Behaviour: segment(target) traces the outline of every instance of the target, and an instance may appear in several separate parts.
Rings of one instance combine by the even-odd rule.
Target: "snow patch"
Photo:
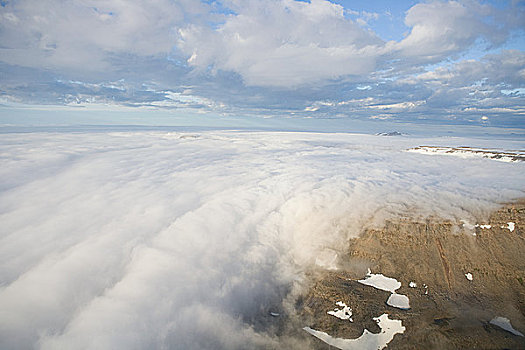
[[[352,313],[352,309],[349,307],[344,303],[340,301],[336,302],[337,303],[335,304],[342,308],[341,309],[337,308],[333,308],[335,309],[327,312],[330,315],[334,316],[343,320],[348,320],[353,323],[352,317],[351,319]]]
[[[387,277],[381,274],[372,274],[369,268],[366,277],[362,280],[358,280],[359,283],[392,293],[387,301],[388,305],[402,309],[409,309],[409,299],[407,296],[395,293],[395,291],[401,287],[401,283],[394,278]]]
[[[326,333],[307,327],[302,328],[306,331],[329,345],[342,350],[370,350],[375,349],[380,350],[385,348],[395,335],[403,333],[406,329],[402,324],[401,320],[388,319],[388,314],[384,314],[373,319],[381,329],[381,332],[377,334],[372,333],[366,329],[360,337],[353,339],[335,338]]]
[[[394,293],[392,293],[387,301],[387,305],[401,309],[406,310],[410,309],[409,298],[405,295]]]
[[[462,227],[467,229],[471,231],[473,231],[477,228],[486,229],[490,229],[492,226],[488,224],[472,224],[470,223],[466,220],[461,220],[462,224]],[[472,232],[472,235],[476,236],[476,233],[474,232]]]
[[[525,336],[520,332],[513,328],[509,319],[502,317],[499,316],[494,318],[489,323],[497,326],[515,335],[523,337]]]
[[[387,277],[381,274],[372,274],[369,268],[366,277],[362,280],[358,280],[359,283],[366,285],[371,286],[375,288],[393,293],[401,287],[401,283],[394,278]]]
[[[418,287],[416,286],[418,285],[414,282],[412,280],[409,284],[409,287],[414,288]]]
[[[488,224],[474,224],[476,225],[470,224],[468,221],[464,220],[460,220],[464,223],[463,224],[462,226],[468,229],[472,230],[479,227],[479,228],[484,229],[490,229],[492,226]]]
[[[513,232],[515,228],[515,223],[513,222],[509,222],[508,221],[507,226],[501,226],[501,228],[506,228],[511,232]]]

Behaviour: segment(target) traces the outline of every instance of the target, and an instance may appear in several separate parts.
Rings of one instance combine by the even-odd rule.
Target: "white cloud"
[[[499,122],[502,118],[519,123],[523,110],[523,96],[518,93],[506,94],[505,91],[518,91],[524,80],[523,72],[525,63],[525,54],[517,50],[506,50],[496,54],[488,54],[477,60],[472,59],[460,60],[456,62],[439,66],[423,73],[399,79],[391,87],[400,91],[420,91],[426,102],[425,106],[420,106],[427,115],[433,114],[438,115],[446,108],[452,114],[475,120],[484,113],[498,114],[498,118],[490,119]],[[503,91],[504,86],[507,90]]]
[[[163,95],[164,99],[158,99],[160,100],[144,103],[141,104],[148,106],[179,108],[184,107],[204,107],[212,109],[224,107],[224,105],[220,104],[208,99],[193,95],[189,91],[185,93],[185,92],[162,91],[157,93]]]
[[[276,1],[244,1],[240,7],[233,6],[237,13],[228,17],[223,25],[215,30],[207,28],[192,26],[180,30],[180,40],[178,46],[189,56],[188,63],[192,66],[203,70],[212,65],[215,69],[232,71],[241,75],[247,85],[291,87],[337,78],[348,75],[360,75],[370,73],[375,67],[375,63],[382,41],[372,33],[359,27],[351,20],[345,17],[343,8],[326,0],[314,0],[310,2],[303,2],[288,0]]]
[[[470,107],[463,109],[468,112],[490,113],[511,113],[521,115],[525,115],[525,108],[504,108],[498,107],[486,108]],[[488,119],[486,116],[484,118]]]
[[[278,336],[270,330],[276,319],[267,312],[287,310],[286,296],[323,251],[341,252],[348,238],[360,234],[363,229],[396,215],[438,215],[453,219],[471,219],[499,203],[523,195],[523,164],[494,162],[486,159],[433,158],[403,151],[420,143],[521,148],[521,142],[459,139],[388,139],[374,136],[335,134],[202,132],[187,134],[175,132],[61,133],[3,134],[1,139],[0,200],[0,348],[149,348],[222,349],[272,348],[309,349],[307,340]]]
[[[505,50],[500,53],[486,55],[478,60],[471,59],[461,60],[452,64],[445,65],[424,73],[419,74],[414,77],[402,80],[407,83],[428,82],[457,87],[460,86],[467,86],[480,87],[483,85],[492,84],[497,85],[503,83],[512,86],[519,86],[525,79],[525,53],[517,50]]]
[[[413,102],[409,101],[407,102],[403,102],[391,104],[380,104],[370,105],[366,107],[372,109],[387,110],[398,111],[411,110],[423,105],[427,102],[423,101],[415,101]]]
[[[500,108],[501,115],[491,120],[493,126],[516,126],[523,123],[512,111],[523,104],[523,52],[518,50],[497,52],[498,45],[523,24],[523,7],[514,2],[498,7],[471,0],[453,1],[426,1],[415,5],[406,12],[407,38],[386,43],[373,32],[374,27],[379,30],[384,15],[345,8],[327,0],[299,1],[288,0],[206,1],[180,0],[135,1],[131,4],[119,0],[99,1],[22,0],[5,2],[0,9],[0,77],[0,91],[4,101],[39,104],[86,105],[91,104],[158,109],[191,109],[195,112],[229,113],[238,115],[285,116],[295,113],[315,118],[337,117],[368,118],[382,115],[368,106],[393,106],[406,113],[395,116],[399,120],[414,121],[414,114],[446,123],[452,115],[459,123],[477,119],[464,108]],[[481,59],[476,57],[484,45],[496,53]],[[402,14],[393,14],[389,25],[401,25]],[[516,31],[508,46],[513,48],[522,33]],[[427,102],[411,109],[402,103]],[[182,93],[187,85],[192,87],[192,94]],[[333,101],[334,105],[323,105],[314,101]],[[429,69],[428,63],[436,64],[430,72],[422,73]],[[357,20],[368,22],[365,27],[358,25]],[[472,59],[458,61],[461,56]]]
[[[175,2],[166,0],[123,2],[118,0],[104,1],[93,0],[68,2],[53,0],[31,1],[23,0],[15,2],[7,2],[6,6],[0,9],[3,13],[3,17],[9,19],[0,23],[1,60],[6,63],[31,67],[96,71],[108,69],[113,55],[130,55],[149,56],[169,53],[173,45],[173,31],[176,24],[180,23],[193,13],[204,12],[205,7],[198,2],[187,0]]]
[[[517,27],[511,14],[502,12],[489,5],[482,5],[474,1],[434,1],[416,4],[407,11],[405,22],[411,29],[407,37],[399,42],[384,42],[371,31],[360,27],[370,20],[378,18],[378,14],[365,12],[355,22],[348,18],[345,13],[356,15],[356,11],[348,10],[327,0],[314,0],[310,2],[287,0],[266,0],[258,1],[230,2],[235,13],[226,18],[225,22],[215,29],[192,25],[180,30],[179,48],[188,56],[188,65],[203,70],[210,68],[234,72],[240,75],[247,85],[282,87],[288,88],[318,83],[323,84],[330,80],[351,76],[366,76],[373,71],[392,65],[397,68],[418,66],[430,62],[438,62],[452,55],[466,51],[479,39],[484,39],[488,46],[498,46],[506,40],[510,29]]]
[[[501,93],[505,95],[525,95],[525,88],[516,88],[511,90],[505,89],[501,90]]]
[[[407,13],[405,23],[412,29],[407,37],[398,43],[388,43],[395,51],[399,49],[401,56],[417,58],[423,60],[438,61],[451,54],[463,51],[474,43],[477,38],[483,38],[490,43],[499,44],[503,43],[508,33],[497,25],[488,23],[485,18],[496,14],[495,9],[488,5],[481,5],[474,1],[433,1],[428,3],[420,3],[413,6]]]

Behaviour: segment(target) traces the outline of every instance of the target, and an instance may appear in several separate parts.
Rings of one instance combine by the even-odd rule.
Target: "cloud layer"
[[[512,25],[490,22],[488,17],[500,14],[495,8],[470,1],[433,2],[417,4],[407,11],[405,23],[411,30],[403,40],[384,42],[368,28],[349,18],[343,7],[326,0],[314,0],[307,2],[289,0],[245,1],[241,4],[231,1],[234,13],[215,29],[192,26],[180,30],[181,39],[178,46],[189,56],[188,63],[203,70],[209,66],[238,73],[248,85],[291,87],[322,82],[348,76],[365,76],[374,71],[386,68],[386,61],[402,60],[402,66],[438,62],[451,55],[464,51],[474,44],[477,39],[483,39],[490,45],[500,45],[505,42]]]
[[[276,321],[268,312],[286,313],[306,270],[319,266],[346,248],[346,239],[359,235],[362,230],[397,215],[438,215],[453,219],[474,219],[500,202],[523,196],[523,163],[501,163],[486,159],[463,159],[408,153],[405,149],[421,144],[494,146],[494,141],[459,139],[396,139],[362,135],[208,132],[193,134],[173,132],[55,133],[4,134],[0,145],[4,165],[0,173],[0,220],[3,228],[0,242],[0,348],[143,348],[234,349],[279,347],[308,349],[308,337],[277,336],[274,326]],[[520,143],[498,141],[499,146],[519,149]]]
[[[327,0],[172,1],[164,0],[135,2],[131,5],[116,1],[88,1],[64,3],[56,0],[34,1],[3,1],[0,10],[0,73],[0,102],[5,104],[104,105],[174,110],[184,108],[199,112],[238,116],[247,115],[290,117],[302,114],[315,118],[340,117],[351,119],[395,120],[414,122],[450,123],[523,127],[523,111],[519,108],[524,98],[523,27],[525,8],[519,0],[505,3],[476,0],[407,2],[400,13],[359,11]],[[382,38],[378,33],[385,31],[385,22],[406,34],[393,39]],[[353,103],[365,99],[371,103]]]

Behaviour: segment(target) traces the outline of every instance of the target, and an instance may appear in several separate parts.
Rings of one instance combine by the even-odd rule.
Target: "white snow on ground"
[[[409,298],[405,295],[394,293],[392,293],[388,299],[387,301],[387,305],[401,309],[406,310],[410,309]]]
[[[467,279],[467,280],[472,281],[473,279],[473,275],[470,273],[466,273],[465,276]]]
[[[515,228],[515,223],[513,222],[509,222],[508,221],[507,226],[501,226],[501,228],[506,228],[511,232],[513,232]]]
[[[366,285],[371,286],[375,288],[393,293],[401,287],[401,283],[394,278],[387,277],[381,274],[372,274],[369,268],[366,278],[358,281],[360,283]]]
[[[381,290],[388,291],[392,293],[387,301],[388,305],[402,309],[409,309],[409,299],[407,296],[395,293],[395,291],[401,287],[401,283],[394,278],[387,277],[381,274],[372,274],[369,268],[366,277],[362,280],[358,280],[359,283],[373,287]]]
[[[418,287],[416,286],[418,285],[414,282],[412,280],[409,284],[409,287],[414,288]]]
[[[351,339],[335,338],[324,332],[318,331],[309,327],[304,327],[303,329],[324,342],[341,350],[383,350],[396,334],[402,334],[406,329],[402,324],[402,320],[393,320],[388,318],[388,314],[384,314],[373,319],[375,320],[381,329],[381,332],[377,334],[372,333],[366,329],[360,337],[355,339]]]
[[[352,309],[349,307],[344,303],[340,301],[339,301],[335,304],[341,307],[341,309],[337,308],[333,310],[328,311],[327,313],[343,320],[348,320],[353,323],[352,317],[351,319],[352,313]]]
[[[515,335],[523,337],[525,336],[522,333],[512,327],[510,320],[504,317],[494,317],[490,322],[490,323],[499,327]]]
[[[490,229],[492,226],[488,224],[472,224],[470,223],[466,220],[462,219],[461,221],[463,227],[471,231],[473,231],[472,234],[472,235],[476,236],[475,229],[476,228],[486,229]]]
[[[460,220],[464,223],[463,224],[462,226],[468,229],[472,230],[478,227],[482,229],[490,229],[492,226],[488,224],[476,224],[474,225],[465,220]]]

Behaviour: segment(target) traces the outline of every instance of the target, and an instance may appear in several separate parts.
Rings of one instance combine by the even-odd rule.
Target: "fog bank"
[[[283,301],[293,289],[300,288],[303,274],[307,269],[338,267],[333,255],[345,250],[347,240],[358,235],[365,229],[400,215],[424,218],[433,215],[454,220],[466,219],[472,222],[501,203],[524,196],[525,163],[505,163],[487,159],[470,159],[405,152],[409,147],[424,145],[523,148],[523,143],[450,138],[428,139],[341,134],[206,131],[201,133],[151,132],[3,134],[0,143],[0,226],[0,348],[142,349],[147,348],[199,349],[308,348],[309,337],[279,337],[274,330],[278,318],[269,316],[270,311],[284,314],[289,310]]]

